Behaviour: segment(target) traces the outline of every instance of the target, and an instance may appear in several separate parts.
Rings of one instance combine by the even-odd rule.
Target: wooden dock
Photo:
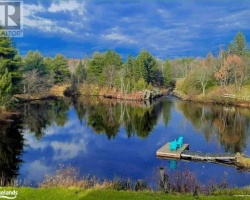
[[[171,158],[180,159],[181,157],[182,152],[185,150],[189,149],[189,145],[184,143],[182,147],[177,149],[176,151],[174,150],[171,151],[169,147],[170,143],[167,143],[156,152],[157,157],[166,158]]]
[[[223,154],[215,154],[205,153],[195,152],[187,151],[183,151],[181,155],[181,158],[186,159],[199,160],[208,161],[225,160],[236,160],[236,155],[234,154],[225,153]]]
[[[182,147],[177,149],[176,151],[174,150],[171,151],[169,147],[171,143],[167,143],[159,149],[156,153],[157,157],[164,158],[169,159],[167,158],[174,159],[180,159],[191,160],[210,161],[223,161],[221,162],[228,161],[236,161],[236,155],[234,154],[225,153],[223,154],[214,154],[197,152],[193,152],[189,151],[189,144],[183,144],[183,146]]]

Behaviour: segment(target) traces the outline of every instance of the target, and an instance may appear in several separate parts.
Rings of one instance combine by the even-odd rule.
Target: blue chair
[[[179,137],[176,143],[177,143],[177,148],[181,148],[183,145],[183,137],[181,137],[183,136]]]
[[[174,150],[176,151],[177,149],[177,143],[175,139],[174,141],[170,142],[170,149],[171,151]]]

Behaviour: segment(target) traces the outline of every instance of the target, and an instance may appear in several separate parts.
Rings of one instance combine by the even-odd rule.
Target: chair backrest
[[[178,139],[178,142],[183,142],[183,137],[181,135]]]

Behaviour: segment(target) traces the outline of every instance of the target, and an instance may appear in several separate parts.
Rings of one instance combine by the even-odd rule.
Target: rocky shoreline
[[[127,94],[126,94],[119,92],[111,93],[102,95],[106,98],[119,99],[125,100],[138,101],[150,100],[153,100],[162,96],[167,93],[167,91],[163,90],[156,92],[157,91],[145,90],[144,91],[134,92]]]

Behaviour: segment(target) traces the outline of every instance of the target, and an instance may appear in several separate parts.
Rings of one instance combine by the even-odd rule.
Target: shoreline
[[[213,105],[232,106],[244,108],[250,108],[250,101],[237,100],[236,98],[225,97],[221,96],[220,98],[215,99],[211,99],[206,96],[201,98],[197,98],[197,96],[193,98],[191,97],[187,97],[189,96],[181,93],[181,92],[174,90],[172,93],[172,95],[184,101],[188,101],[196,103],[209,104]]]

